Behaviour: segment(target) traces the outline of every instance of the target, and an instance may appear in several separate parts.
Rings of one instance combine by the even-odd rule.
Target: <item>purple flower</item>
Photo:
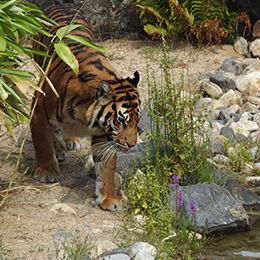
[[[178,191],[178,200],[179,206],[183,206],[183,192],[182,191]]]
[[[176,190],[179,186],[179,183],[178,178],[179,180],[180,176],[173,175],[172,177],[174,180],[173,186],[174,186]]]
[[[196,209],[196,205],[195,201],[190,201],[190,214],[193,215],[194,214]]]

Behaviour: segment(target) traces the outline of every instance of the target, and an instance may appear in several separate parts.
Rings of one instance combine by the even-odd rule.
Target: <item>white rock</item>
[[[257,143],[260,141],[260,131],[256,131],[249,134],[251,135],[249,136],[251,141]]]
[[[241,92],[243,92],[247,90],[248,88],[255,87],[260,90],[260,72],[258,71],[254,72],[252,72],[248,74],[244,75],[242,75],[236,79],[236,81],[237,89]]]
[[[245,164],[242,164],[240,168],[241,168],[241,172],[248,175],[253,173],[254,169],[253,166],[247,163],[243,163]]]
[[[223,95],[223,91],[217,84],[210,82],[207,80],[202,80],[200,83],[200,89],[205,92],[211,97],[215,98],[219,98]]]
[[[257,163],[253,164],[253,166],[254,170],[258,173],[260,173],[260,163]]]
[[[250,133],[249,131],[244,129],[239,126],[237,122],[232,122],[229,127],[232,128],[235,134],[242,134],[247,137],[248,137]]]
[[[248,184],[254,184],[255,186],[259,186],[260,182],[260,176],[249,176],[245,178],[245,182]]]
[[[248,102],[249,102],[256,105],[260,105],[260,98],[252,96],[249,96],[248,98]]]
[[[51,212],[55,212],[56,213],[61,211],[69,213],[75,216],[77,215],[76,211],[74,209],[67,205],[63,203],[56,203],[58,204],[54,204],[50,209]]]
[[[234,104],[241,104],[241,101],[237,94],[236,94],[234,90],[231,89],[223,95],[221,96],[219,100],[225,103],[226,104],[225,107],[226,108]]]
[[[106,256],[99,258],[99,260],[131,260],[129,256],[125,254],[123,254],[119,253],[121,254],[117,254]]]
[[[259,129],[259,127],[257,123],[253,121],[246,120],[244,121],[240,122],[242,121],[237,122],[237,125],[244,130],[246,130],[250,132],[258,131]]]
[[[246,55],[248,52],[248,44],[245,38],[241,37],[240,37],[235,41],[234,45],[234,49],[238,54],[242,55]]]
[[[91,255],[95,256],[96,257],[100,255],[106,251],[111,250],[119,247],[116,246],[118,245],[116,245],[110,241],[106,240],[97,240],[94,244],[93,248],[91,250]]]
[[[250,43],[249,46],[249,50],[253,55],[255,57],[260,57],[260,39],[256,39]]]
[[[216,163],[225,165],[229,165],[232,161],[231,159],[221,154],[217,154],[217,155],[213,157],[213,161]]]
[[[138,249],[140,251],[136,254],[135,259],[136,260],[154,260],[156,255],[156,248],[153,246],[147,243],[143,242],[138,242],[134,244],[133,247],[134,248]]]

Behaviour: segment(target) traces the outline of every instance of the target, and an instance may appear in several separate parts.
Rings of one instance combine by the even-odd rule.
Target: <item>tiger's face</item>
[[[139,75],[137,71],[134,75],[126,79],[121,83],[119,87],[112,91],[109,82],[103,81],[99,84],[98,93],[98,102],[102,105],[97,115],[96,121],[103,130],[104,134],[108,140],[105,145],[107,150],[112,150],[116,152],[120,151],[125,152],[134,147],[137,142],[137,125],[139,121],[140,115],[140,103],[139,96],[137,90],[137,84],[139,80]],[[102,116],[97,116],[102,113]]]

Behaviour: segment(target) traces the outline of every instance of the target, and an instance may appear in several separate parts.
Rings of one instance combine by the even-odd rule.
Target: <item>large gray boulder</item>
[[[181,191],[183,198],[183,205],[178,208],[178,212],[183,212],[184,216],[188,218],[192,223],[196,225],[197,232],[202,233],[206,233],[207,235],[215,233],[225,233],[230,231],[247,229],[250,227],[249,222],[249,218],[241,203],[232,196],[228,190],[215,184],[197,184],[195,185],[178,187],[177,192]],[[170,205],[173,210],[176,211],[176,189],[172,186],[171,190]],[[195,201],[196,209],[194,215],[191,215],[190,208],[190,201]],[[197,221],[193,221],[195,217]]]
[[[78,8],[82,8],[83,15],[85,16],[86,20],[90,23],[95,36],[99,37],[102,36],[102,38],[114,36],[115,37],[119,37],[121,33],[135,32],[141,29],[141,25],[138,14],[137,14],[131,10],[130,1],[128,0],[99,0],[95,1],[89,0],[85,0],[83,7],[82,6],[83,1],[79,0],[28,0],[28,2],[35,4],[43,11],[56,4],[69,3]]]

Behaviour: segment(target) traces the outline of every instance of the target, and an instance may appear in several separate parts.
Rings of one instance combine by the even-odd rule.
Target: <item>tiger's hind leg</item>
[[[95,191],[96,197],[96,202],[100,205],[102,209],[107,210],[114,211],[118,209],[122,208],[123,204],[122,202],[122,198],[116,195],[116,192],[114,188],[114,180],[116,164],[116,159],[117,157],[115,152],[108,153],[104,145],[108,140],[104,137],[105,138],[99,137],[93,137],[92,142],[92,150],[93,158],[95,166],[96,178],[96,187]],[[106,152],[107,156],[102,156]],[[111,155],[111,158],[106,157]]]
[[[82,147],[81,142],[80,144],[80,139],[75,137],[69,138],[63,138],[63,132],[61,128],[59,127],[54,127],[53,125],[53,142],[55,150],[55,154],[57,159],[59,162],[65,160],[67,157],[66,150],[72,150],[81,149]]]
[[[34,176],[35,179],[42,182],[55,182],[60,180],[59,166],[57,160],[55,156],[55,151],[53,141],[53,128],[49,123],[44,110],[43,106],[39,106],[37,105],[31,120],[31,129],[32,139],[34,144],[36,159],[37,167]]]

